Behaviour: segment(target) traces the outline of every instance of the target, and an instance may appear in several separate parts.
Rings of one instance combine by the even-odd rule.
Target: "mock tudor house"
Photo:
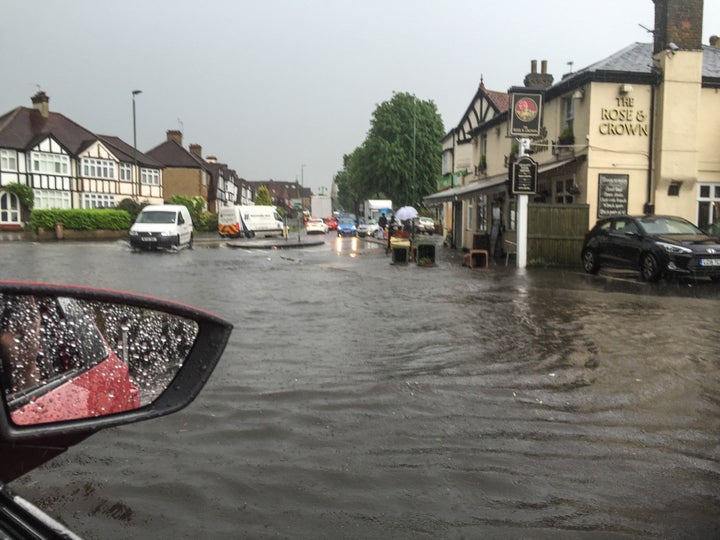
[[[0,117],[0,229],[20,229],[28,217],[23,215],[18,196],[1,188],[14,183],[30,186],[33,190],[35,199],[34,208],[40,209],[61,208],[89,208],[114,207],[124,198],[134,198],[156,203],[163,202],[162,181],[162,165],[158,162],[115,137],[97,135],[64,116],[49,110],[49,98],[42,90],[32,97],[33,108],[17,107]]]
[[[537,192],[529,197],[533,204],[573,205],[578,203],[589,207],[589,228],[600,217],[622,213],[638,214],[647,213],[679,215],[703,227],[720,220],[720,52],[717,36],[710,37],[710,45],[701,44],[703,0],[655,0],[654,43],[634,43],[586,68],[565,75],[555,84],[543,60],[540,73],[534,60],[524,86],[543,95],[540,135],[531,140],[531,156],[537,164]],[[436,193],[424,198],[426,204],[436,208],[452,245],[472,249],[474,235],[490,233],[494,214],[511,235],[515,228],[515,199],[507,176],[518,143],[507,135],[510,111],[496,93],[487,92],[482,83],[466,113],[443,140],[443,182]]]

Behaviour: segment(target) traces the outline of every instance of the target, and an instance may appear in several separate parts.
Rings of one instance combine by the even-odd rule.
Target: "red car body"
[[[56,387],[38,396],[31,396],[28,403],[19,407],[11,412],[12,421],[19,425],[30,425],[107,415],[139,408],[141,404],[139,390],[130,377],[128,366],[108,348],[108,357],[86,371],[60,384]]]

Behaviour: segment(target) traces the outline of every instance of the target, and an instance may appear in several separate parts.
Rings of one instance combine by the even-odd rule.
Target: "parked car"
[[[641,279],[648,281],[656,281],[665,276],[700,276],[709,277],[715,280],[720,279],[720,240],[709,236],[690,222],[680,217],[652,215],[638,216],[621,215],[602,219],[587,233],[581,253],[584,270],[589,273],[597,273],[602,266],[640,270]]]
[[[218,362],[230,336],[232,325],[214,315],[188,306],[125,293],[98,289],[14,282],[0,282],[0,389],[3,405],[0,409],[0,538],[79,538],[64,526],[27,501],[16,495],[5,485],[57,456],[99,430],[166,415],[184,408],[197,396]]]
[[[328,227],[328,230],[336,230],[337,228],[338,220],[333,216],[329,216],[324,218],[324,220]]]
[[[369,219],[364,223],[360,223],[356,228],[356,235],[359,237],[364,237],[375,236],[379,229],[379,225],[377,221],[373,219]]]
[[[328,227],[326,223],[320,218],[310,218],[306,223],[306,234],[326,234],[328,231]]]
[[[351,218],[343,217],[338,220],[337,231],[337,236],[354,236],[356,233],[356,227],[355,220]]]
[[[720,221],[717,221],[708,226],[708,227],[706,231],[708,235],[713,237],[720,238]]]
[[[433,235],[435,231],[435,225],[433,219],[428,217],[422,217],[422,216],[418,218],[416,225],[416,231],[419,233],[424,233],[429,235]]]

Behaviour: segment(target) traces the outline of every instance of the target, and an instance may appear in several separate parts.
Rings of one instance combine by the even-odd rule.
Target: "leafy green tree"
[[[169,204],[182,205],[187,207],[193,222],[193,224],[197,226],[202,221],[201,216],[206,209],[206,202],[204,198],[200,196],[174,195],[169,200]]]
[[[390,198],[396,206],[410,205],[421,206],[423,197],[434,192],[441,169],[441,140],[444,134],[443,124],[434,102],[420,100],[408,93],[395,93],[391,100],[379,104],[373,113],[370,130],[364,142],[344,162],[344,170],[338,174],[338,191],[342,201],[347,196],[355,199],[354,208],[361,201],[368,198]],[[352,192],[343,194],[343,189]]]
[[[269,192],[268,188],[265,186],[260,186],[257,191],[255,199],[255,205],[262,206],[272,206],[272,201]]]

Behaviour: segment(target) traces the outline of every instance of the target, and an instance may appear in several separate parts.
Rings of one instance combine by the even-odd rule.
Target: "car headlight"
[[[664,249],[667,253],[674,254],[691,254],[692,250],[688,248],[674,244],[667,243],[663,242],[657,242],[658,247]]]
[[[129,236],[138,236],[138,232],[136,231],[130,230],[129,232]]]
[[[175,234],[174,232],[170,231],[164,231],[160,233],[160,236],[166,237],[167,236],[174,236]]]

